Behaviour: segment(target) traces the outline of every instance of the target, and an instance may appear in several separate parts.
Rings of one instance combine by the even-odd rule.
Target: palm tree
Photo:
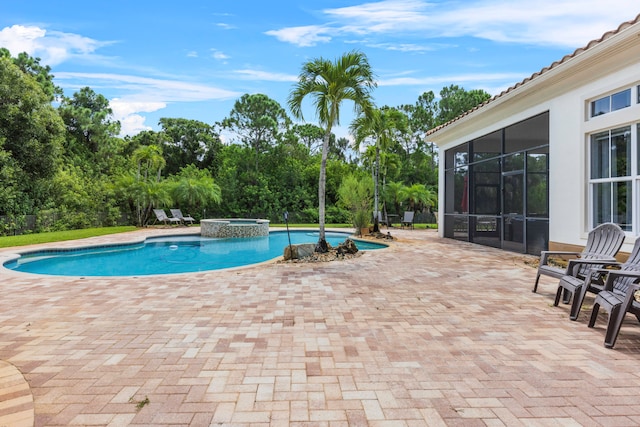
[[[129,199],[134,201],[138,225],[142,226],[147,223],[152,209],[155,203],[167,203],[170,199],[166,188],[161,181],[161,173],[166,163],[162,155],[162,149],[157,145],[142,146],[135,150],[132,155],[132,160],[136,166],[135,176],[129,176],[125,175],[121,176],[116,185],[120,188],[122,192],[128,195]]]
[[[383,209],[386,217],[387,213],[387,199],[386,195],[387,187],[387,178],[391,172],[396,175],[401,166],[401,161],[400,157],[397,153],[387,152],[382,152],[380,160],[380,172],[382,179],[381,193],[381,197],[383,205]]]
[[[137,169],[137,178],[146,180],[151,179],[150,173],[152,172],[156,174],[156,181],[160,180],[162,170],[167,163],[162,155],[162,149],[157,145],[148,145],[140,147],[133,152],[132,157],[133,161],[136,163]]]
[[[395,140],[398,134],[404,133],[407,129],[407,120],[405,115],[397,109],[385,107],[381,109],[373,109],[367,114],[362,115],[355,119],[350,128],[355,137],[354,145],[356,150],[359,150],[360,144],[368,138],[374,139],[375,144],[374,191],[374,212],[379,212],[379,179],[381,163],[381,151],[385,152]],[[378,215],[375,215],[374,226],[374,231],[379,231]]]
[[[137,224],[141,227],[147,224],[154,206],[161,206],[170,204],[172,201],[167,186],[163,181],[145,180],[138,179],[133,173],[127,174],[125,173],[117,178],[114,183],[114,187],[121,196],[128,200],[132,209],[135,209],[136,213]]]
[[[303,120],[302,103],[305,97],[311,96],[321,126],[325,131],[323,139],[318,193],[319,205],[319,239],[315,251],[326,252],[328,247],[325,237],[325,212],[326,166],[330,138],[333,126],[339,124],[340,108],[343,101],[348,100],[353,101],[356,114],[369,110],[372,102],[371,95],[371,90],[377,86],[374,80],[374,76],[366,55],[358,51],[351,51],[332,62],[323,58],[317,58],[303,64],[298,83],[294,87],[288,98],[288,105],[294,117]]]
[[[429,208],[434,205],[437,199],[437,195],[430,189],[423,184],[414,184],[409,187],[404,187],[401,191],[400,195],[403,200],[407,200],[409,202],[410,210],[415,211],[416,205],[423,205]]]
[[[385,197],[385,201],[390,203],[393,205],[395,214],[400,216],[400,206],[403,199],[403,188],[405,187],[402,183],[398,182],[391,181],[385,185],[383,190]]]
[[[203,206],[205,206],[210,203],[219,203],[221,200],[221,189],[215,182],[213,178],[209,175],[208,171],[199,169],[192,164],[182,168],[178,175],[175,175],[170,187],[170,193],[174,201],[183,207],[187,207],[193,211],[193,209],[199,210]]]

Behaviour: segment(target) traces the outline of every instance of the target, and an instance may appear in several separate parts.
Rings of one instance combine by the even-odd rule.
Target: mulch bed
[[[278,263],[313,263],[324,262],[341,261],[349,259],[353,259],[362,256],[362,250],[355,253],[344,253],[337,247],[330,247],[328,252],[324,253],[314,253],[310,256],[299,259],[286,260],[279,260]],[[395,240],[390,233],[373,232],[361,237],[369,240]],[[355,243],[357,247],[357,242],[355,242]]]

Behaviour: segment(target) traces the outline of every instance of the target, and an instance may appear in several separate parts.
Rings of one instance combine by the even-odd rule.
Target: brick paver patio
[[[0,306],[0,360],[18,369],[30,386],[33,401],[19,385],[20,397],[4,386],[0,391],[0,424],[31,425],[25,413],[32,409],[36,426],[151,426],[640,426],[640,327],[630,316],[613,351],[603,348],[605,313],[593,330],[586,327],[590,309],[583,310],[578,322],[568,321],[568,306],[552,307],[555,280],[542,277],[539,295],[530,293],[536,273],[522,255],[440,238],[432,230],[390,230],[398,240],[390,249],[366,253],[355,260],[318,264],[272,263],[234,270],[166,276],[106,279],[38,276],[0,270],[3,291]],[[122,241],[154,232],[177,232],[165,230],[144,230],[108,238]],[[78,242],[66,242],[52,246],[71,246]]]

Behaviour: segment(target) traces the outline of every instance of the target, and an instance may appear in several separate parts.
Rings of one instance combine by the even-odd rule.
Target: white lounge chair
[[[154,213],[157,219],[157,221],[161,221],[162,222],[166,225],[167,223],[171,224],[175,223],[179,223],[182,221],[178,218],[176,218],[168,217],[163,209],[153,209]]]
[[[190,224],[194,224],[195,219],[188,215],[184,216],[181,211],[180,209],[170,209],[171,213],[173,217],[178,219],[183,223],[189,222]]]

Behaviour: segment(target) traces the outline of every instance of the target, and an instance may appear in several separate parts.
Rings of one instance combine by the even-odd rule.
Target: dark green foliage
[[[196,120],[169,118],[161,118],[159,123],[162,127],[162,133],[150,139],[151,134],[147,134],[145,139],[149,140],[156,139],[155,143],[163,147],[163,153],[166,163],[164,174],[169,175],[177,173],[180,169],[188,165],[194,165],[200,169],[208,169],[211,173],[215,173],[219,166],[218,162],[222,145],[218,134],[212,126]]]
[[[250,217],[265,216],[276,221],[284,211],[299,212],[317,203],[317,157],[311,156],[304,145],[283,143],[273,147],[262,156],[260,174],[254,170],[251,158],[251,148],[234,144],[224,147],[222,165],[216,181],[220,186],[222,194],[222,200],[219,206],[210,208],[221,216],[238,217]]]
[[[444,88],[440,91],[440,100],[438,106],[437,124],[443,124],[472,109],[476,106],[488,100],[491,96],[483,90],[472,90],[468,91],[456,85],[452,85]]]
[[[209,171],[205,169],[198,169],[195,165],[191,164],[181,169],[177,174],[172,177],[169,188],[172,199],[178,207],[185,210],[185,212],[193,212],[196,219],[201,219],[200,214],[203,208],[212,204],[218,204],[221,200],[221,189],[215,182]]]
[[[32,75],[24,72],[7,57],[0,55],[0,174],[4,180],[0,194],[0,215],[26,214],[43,205],[41,197],[43,183],[54,175],[61,164],[62,144],[64,132],[63,122],[50,104],[49,97]]]
[[[131,137],[119,137],[120,123],[114,119],[107,99],[86,86],[67,98],[54,83],[50,68],[24,53],[12,59],[6,49],[0,50],[0,234],[60,230],[129,223],[144,226],[154,221],[153,208],[179,208],[198,219],[209,217],[264,217],[281,223],[283,211],[289,211],[291,222],[316,223],[350,223],[350,210],[338,203],[339,189],[347,176],[370,176],[374,164],[379,168],[379,192],[386,211],[399,214],[406,208],[427,212],[436,208],[437,158],[434,148],[423,139],[428,130],[489,99],[484,91],[467,91],[455,85],[442,89],[438,100],[431,91],[420,96],[416,103],[393,108],[372,106],[373,74],[364,55],[354,51],[332,62],[320,58],[304,65],[299,82],[288,101],[294,115],[302,117],[301,103],[307,98],[318,107],[316,113],[320,126],[306,123],[293,124],[280,104],[263,94],[245,95],[238,99],[228,117],[215,125],[182,118],[161,118],[159,131],[145,131]],[[372,149],[360,154],[347,138],[337,138],[330,130],[339,123],[339,109],[346,100],[361,114],[356,143],[372,144]],[[229,144],[222,144],[218,126],[236,136]],[[55,98],[61,100],[58,109],[51,106]],[[334,80],[335,85],[326,84],[325,76]]]
[[[41,86],[42,90],[47,96],[50,102],[54,101],[56,96],[62,95],[62,89],[54,85],[53,80],[54,76],[50,73],[52,69],[48,66],[44,66],[40,65],[40,58],[36,58],[29,56],[26,52],[19,53],[16,58],[12,58],[8,49],[4,48],[0,48],[0,57],[7,58],[13,61],[14,64],[24,73],[31,76]]]
[[[244,94],[235,104],[228,117],[223,120],[221,124],[223,128],[233,131],[238,137],[239,142],[253,149],[253,157],[256,171],[258,171],[260,155],[277,143],[281,141],[291,122],[286,112],[278,102],[263,94]]]
[[[90,172],[96,179],[113,174],[117,170],[123,167],[122,154],[126,146],[123,140],[117,136],[120,132],[120,123],[112,119],[112,111],[106,98],[102,95],[95,92],[88,86],[73,94],[71,98],[63,97],[62,101],[58,110],[66,126],[67,134],[64,149],[65,163],[72,164]]]
[[[317,152],[321,147],[324,134],[324,130],[316,125],[306,123],[299,125],[293,125],[292,132],[295,139],[305,145],[310,153]]]

